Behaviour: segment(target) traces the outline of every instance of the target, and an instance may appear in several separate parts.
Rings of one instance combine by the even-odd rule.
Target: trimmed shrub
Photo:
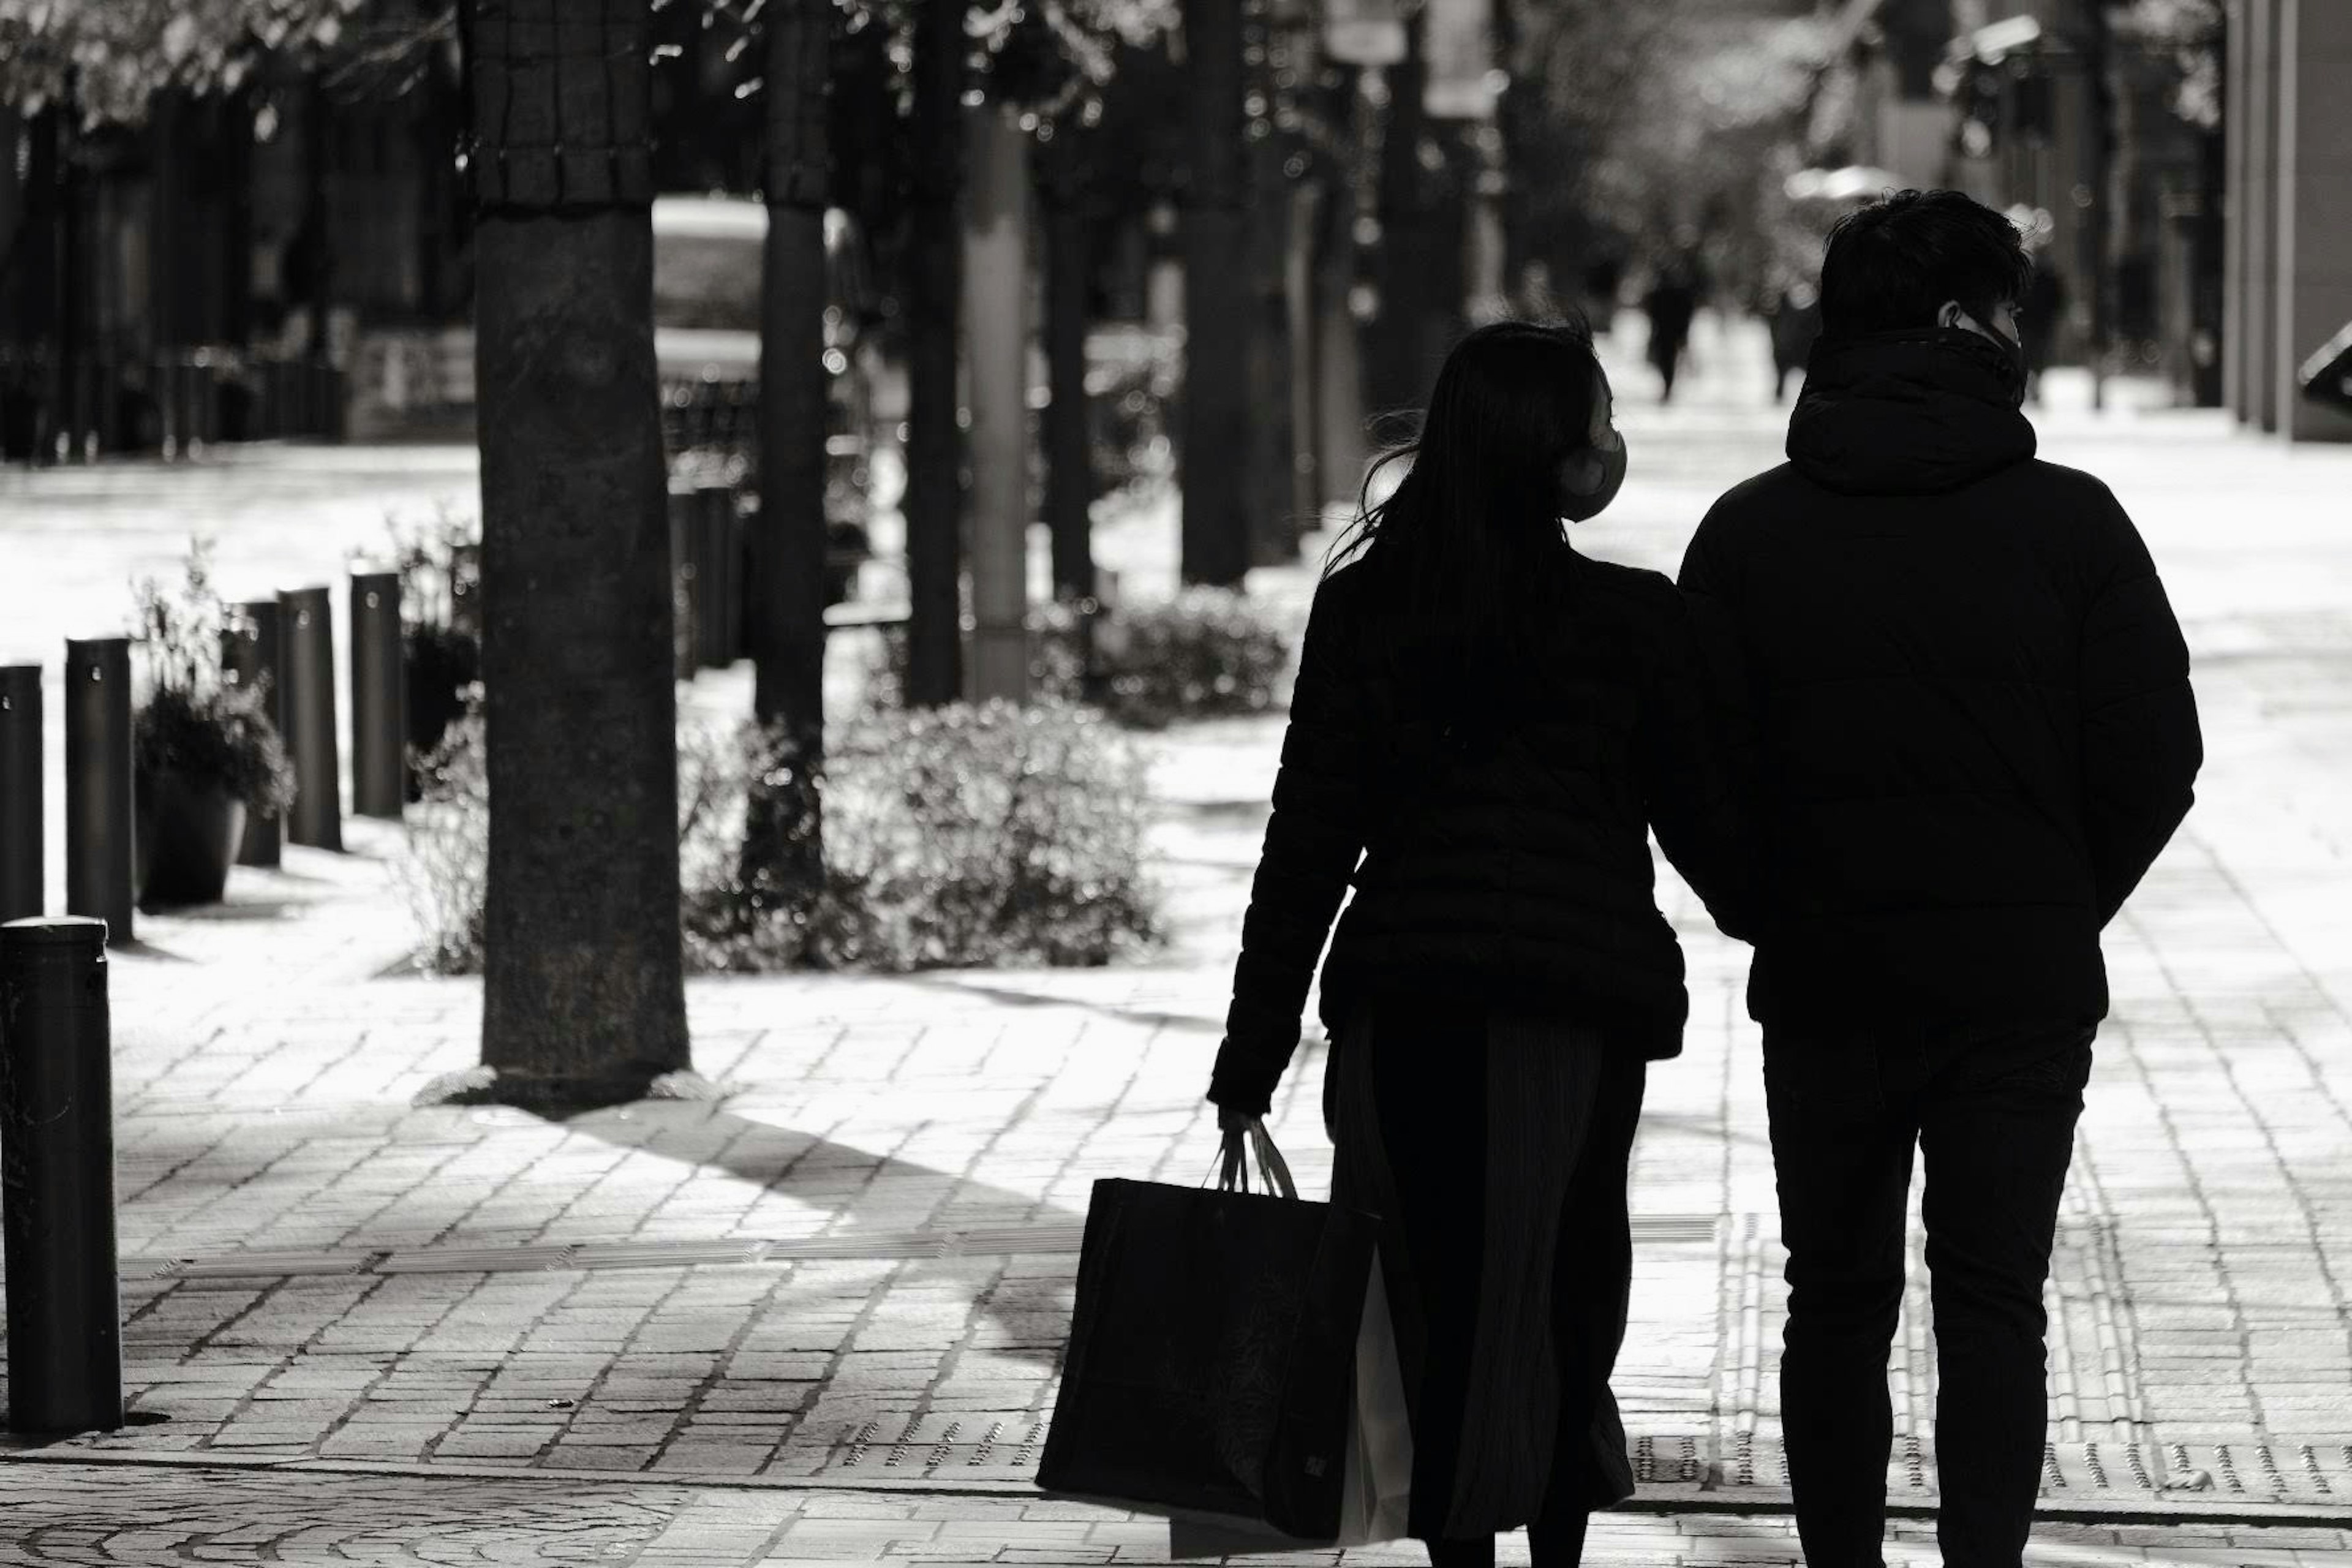
[[[488,862],[488,798],[482,721],[478,707],[450,724],[439,743],[416,762],[421,797],[406,813],[407,853],[395,863],[395,876],[421,935],[414,962],[426,972],[453,974],[479,973],[482,962]]]
[[[1235,590],[1190,586],[1170,600],[1121,606],[1096,617],[1096,679],[1087,679],[1084,618],[1074,605],[1059,601],[1032,611],[1032,679],[1035,691],[1048,700],[1095,705],[1125,728],[1157,731],[1185,721],[1265,712],[1278,708],[1299,627],[1288,617]],[[877,707],[902,706],[908,643],[902,627],[885,631],[866,671],[866,690]]]
[[[747,973],[807,967],[892,973],[938,967],[1101,964],[1145,950],[1156,938],[1155,901],[1142,868],[1149,808],[1140,763],[1093,711],[1049,700],[1023,709],[1001,703],[920,712],[877,711],[835,736],[822,778],[811,779],[782,732],[748,727],[732,736],[687,729],[679,735],[681,919],[689,971]],[[468,717],[427,763],[426,801],[413,816],[403,880],[421,931],[419,966],[446,973],[479,969],[488,815],[479,719]],[[823,868],[807,853],[812,826],[823,821]]]
[[[848,728],[829,761],[823,796],[827,893],[814,926],[819,957],[835,966],[887,970],[1018,964],[1099,965],[1149,943],[1155,934],[1154,902],[1142,868],[1150,809],[1141,764],[1095,712],[1048,698],[1023,708],[1002,702],[925,711],[877,711]]]
[[[1098,689],[1087,692],[1084,628],[1076,607],[1058,601],[1034,615],[1033,675],[1040,690],[1070,700],[1090,697],[1117,722],[1134,729],[1159,730],[1179,721],[1266,711],[1275,707],[1281,680],[1289,664],[1297,629],[1258,602],[1234,590],[1194,586],[1166,601],[1121,606],[1097,619],[1095,632]]]

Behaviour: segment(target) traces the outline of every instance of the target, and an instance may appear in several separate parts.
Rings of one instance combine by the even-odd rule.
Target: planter
[[[136,832],[140,907],[142,910],[219,902],[242,839],[247,810],[245,803],[217,785],[194,786],[174,773],[142,781]]]

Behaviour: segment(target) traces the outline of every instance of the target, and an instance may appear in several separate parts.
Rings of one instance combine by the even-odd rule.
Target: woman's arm
[[[1368,699],[1360,676],[1341,654],[1331,582],[1317,593],[1305,637],[1266,834],[1244,921],[1224,1039],[1219,1050],[1208,1098],[1228,1111],[1262,1116],[1298,1041],[1307,991],[1322,950],[1365,845],[1364,710]]]

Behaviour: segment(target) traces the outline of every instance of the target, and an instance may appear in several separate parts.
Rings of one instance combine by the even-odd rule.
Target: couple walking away
[[[1465,339],[1439,375],[1403,479],[1341,542],[1316,595],[1210,1099],[1229,1138],[1269,1111],[1328,933],[1319,1008],[1332,1041],[1323,1090],[1338,1202],[1382,1215],[1381,1252],[1416,1446],[1409,1527],[1437,1565],[1492,1563],[1496,1532],[1528,1525],[1537,1564],[1577,1563],[1589,1516],[1634,1491],[1610,1376],[1625,1328],[1632,1253],[1625,1187],[1648,1064],[1677,1055],[1687,1006],[1678,941],[1654,903],[1649,831],[1729,936],[1748,942],[1790,1291],[1780,1396],[1799,1531],[1811,1568],[1879,1566],[1892,1424],[1885,1368],[1904,1286],[1906,1199],[1915,1147],[1925,1152],[1927,1247],[1941,1378],[1937,1416],[1943,1561],[1952,1568],[2017,1568],[2036,1501],[2045,1416],[2042,1289],[2096,1027],[2109,1005],[2099,937],[2186,814],[2202,753],[2182,637],[2135,526],[2097,479],[2036,459],[2014,309],[2032,280],[2016,229],[1960,194],[1905,192],[1847,216],[1828,241],[1822,326],[1780,466],[1734,489],[1700,522],[1676,582],[1579,553],[1561,528],[1608,505],[1628,463],[1590,336],[1579,327],[1502,323]]]

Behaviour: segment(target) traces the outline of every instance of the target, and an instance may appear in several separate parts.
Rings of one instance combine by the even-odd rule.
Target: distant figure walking
[[[1662,402],[1671,402],[1680,360],[1686,346],[1698,301],[1698,285],[1696,265],[1687,254],[1677,254],[1660,267],[1643,301],[1650,324],[1648,359],[1663,381]]]
[[[1774,402],[1785,402],[1787,383],[1792,374],[1801,376],[1821,326],[1819,289],[1810,280],[1797,278],[1774,289],[1765,311],[1776,374]]]

